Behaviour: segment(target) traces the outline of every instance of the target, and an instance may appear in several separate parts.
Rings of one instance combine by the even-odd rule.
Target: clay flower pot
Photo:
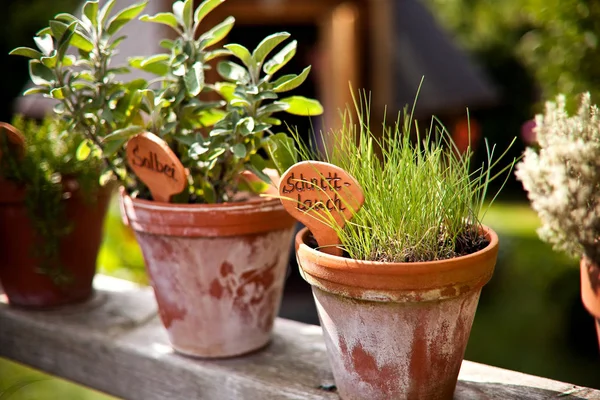
[[[56,285],[50,277],[37,271],[41,261],[34,253],[35,249],[43,246],[42,240],[36,233],[25,204],[25,189],[6,181],[0,181],[0,282],[11,305],[32,308],[49,308],[84,301],[92,295],[92,283],[96,268],[97,255],[103,238],[103,223],[112,190],[108,188],[101,189],[98,197],[91,202],[85,200],[75,185],[70,184],[64,185],[73,187],[70,198],[65,200],[67,223],[73,224],[73,230],[61,239],[59,250],[59,262],[71,279],[67,283]]]
[[[329,358],[341,399],[404,399],[417,400],[452,399],[481,290],[492,276],[498,251],[498,236],[490,229],[485,227],[485,234],[490,242],[486,248],[469,255],[441,261],[414,263],[388,263],[359,261],[326,254],[308,246],[309,231],[305,228],[296,235],[296,249],[302,277],[311,284],[324,335]]]
[[[122,192],[122,208],[141,248],[159,308],[160,315],[174,350],[187,355],[211,358],[235,356],[250,352],[266,345],[270,340],[273,324],[279,309],[289,257],[295,220],[286,213],[277,199],[266,200],[260,199],[236,203],[200,205],[162,203],[131,198]]]
[[[581,282],[581,295],[583,304],[590,314],[595,318],[596,324],[596,329],[600,346],[600,267],[585,257],[583,257],[580,262]]]

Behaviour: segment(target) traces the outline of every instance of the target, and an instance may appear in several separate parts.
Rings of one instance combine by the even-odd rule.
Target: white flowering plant
[[[538,232],[541,239],[553,245],[555,250],[564,251],[575,257],[585,256],[596,264],[600,263],[600,244],[597,240],[600,236],[600,120],[598,107],[592,104],[590,94],[583,94],[577,114],[570,115],[566,108],[566,97],[560,94],[554,102],[546,102],[545,113],[536,116],[536,132],[539,149],[527,148],[523,158],[516,168],[516,176],[522,183],[534,208],[542,222]]]

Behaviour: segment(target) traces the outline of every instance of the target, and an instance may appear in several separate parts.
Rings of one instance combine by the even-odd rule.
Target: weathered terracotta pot
[[[583,304],[590,314],[595,318],[597,335],[600,347],[600,267],[585,257],[583,257],[580,262],[581,282],[581,295]]]
[[[285,212],[278,199],[258,199],[244,202],[206,205],[173,204],[133,199],[122,192],[122,208],[142,250],[159,308],[160,315],[174,350],[187,355],[211,358],[236,356],[261,348],[269,342],[275,317],[279,310],[292,241],[294,220]]]
[[[56,285],[50,277],[36,271],[42,262],[34,254],[34,249],[42,247],[41,239],[36,233],[25,204],[25,189],[7,181],[0,181],[0,282],[11,305],[32,308],[49,308],[84,301],[92,295],[92,281],[95,274],[97,255],[103,238],[103,223],[112,190],[107,188],[101,190],[97,199],[91,202],[86,202],[74,182],[65,185],[65,190],[72,196],[65,200],[67,224],[73,223],[73,230],[61,239],[59,251],[59,262],[71,279],[68,283]]]
[[[302,276],[311,284],[335,381],[342,399],[404,399],[417,400],[452,399],[482,286],[492,277],[498,250],[498,237],[490,228],[485,230],[490,243],[486,248],[470,255],[442,261],[415,263],[388,263],[359,261],[326,254],[307,246],[309,231],[305,229],[296,235],[297,256]]]

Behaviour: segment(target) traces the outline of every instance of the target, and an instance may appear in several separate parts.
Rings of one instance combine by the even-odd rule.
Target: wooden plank
[[[281,319],[276,320],[273,340],[265,349],[242,358],[215,361],[192,359],[174,353],[168,343],[166,333],[158,319],[155,302],[150,288],[141,288],[122,280],[98,276],[95,282],[97,291],[93,299],[84,304],[53,311],[35,312],[10,308],[0,297],[0,357],[5,357],[122,398],[133,399],[325,399],[338,399],[337,393],[323,389],[333,386],[333,378],[328,365],[320,327]],[[557,396],[566,399],[600,399],[599,391],[465,361],[461,373],[455,399],[545,399]]]

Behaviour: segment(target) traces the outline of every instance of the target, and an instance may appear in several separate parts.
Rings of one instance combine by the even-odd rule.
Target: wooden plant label
[[[169,147],[167,143],[154,134],[148,132],[144,132],[135,136],[128,141],[126,146],[127,158],[128,163],[135,173],[148,187],[154,200],[158,202],[170,202],[171,196],[181,192],[187,187],[187,172],[178,158]]]
[[[15,151],[18,152],[18,156],[23,157],[25,150],[25,138],[21,132],[13,126],[7,123],[0,122],[0,136],[4,136],[7,140],[8,144],[15,148]],[[2,148],[0,148],[0,159],[2,156]]]
[[[346,224],[364,203],[364,195],[361,188],[352,176],[342,169],[334,165],[328,163],[312,161],[298,163],[291,167],[282,175],[279,187],[279,192],[283,206],[289,214],[309,228],[319,245],[321,251],[329,254],[342,256],[342,249],[337,246],[340,242],[336,232],[331,226],[333,222],[341,228]]]

